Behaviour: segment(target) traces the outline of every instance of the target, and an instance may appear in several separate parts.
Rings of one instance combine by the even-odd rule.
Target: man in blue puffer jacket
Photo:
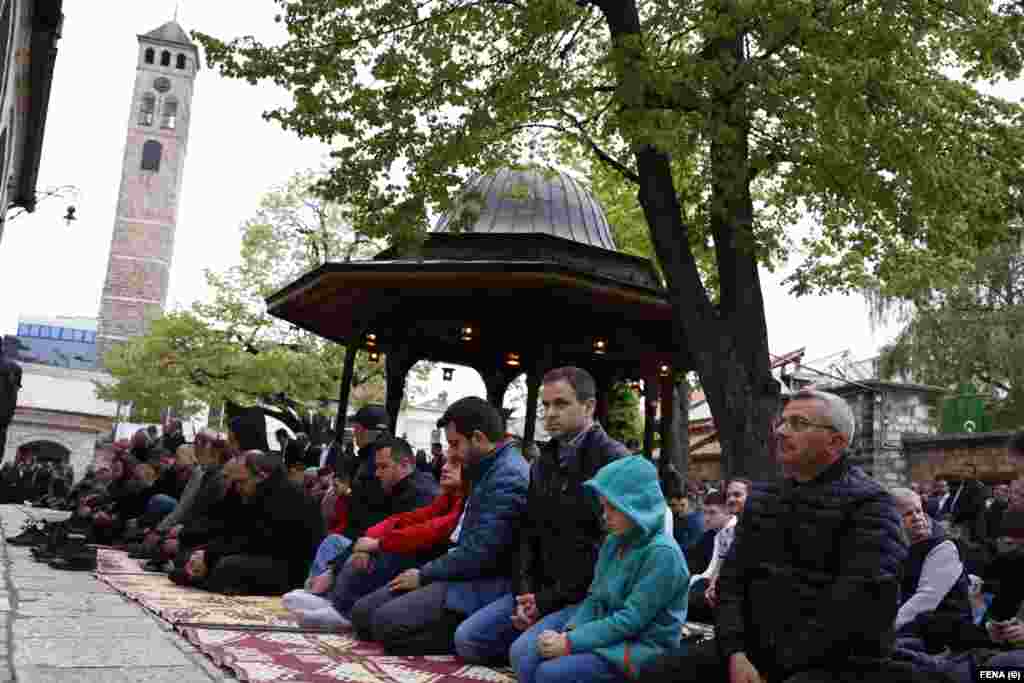
[[[451,536],[452,547],[446,554],[418,568],[403,572],[385,587],[360,599],[351,609],[351,621],[361,639],[380,641],[389,653],[399,655],[423,655],[446,654],[454,651],[454,631],[464,619],[501,596],[513,591],[518,573],[519,525],[525,509],[530,469],[520,450],[504,439],[504,422],[498,410],[481,398],[466,397],[450,405],[438,423],[445,431],[449,446],[448,459],[463,466],[463,476],[473,483],[461,520]]]

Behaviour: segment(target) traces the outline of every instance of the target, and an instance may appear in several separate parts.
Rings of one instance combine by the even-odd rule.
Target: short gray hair
[[[848,403],[840,396],[827,392],[810,389],[803,389],[790,397],[790,401],[801,400],[815,400],[825,406],[825,416],[834,429],[847,437],[848,445],[852,444],[856,426],[854,414]]]
[[[890,495],[898,502],[915,500],[921,501],[921,498],[919,494],[908,488],[897,487],[890,490]]]

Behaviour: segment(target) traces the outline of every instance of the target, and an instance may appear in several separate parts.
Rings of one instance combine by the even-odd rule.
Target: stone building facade
[[[117,412],[116,404],[98,399],[95,394],[95,383],[109,381],[109,375],[93,370],[74,369],[31,363],[22,363],[23,377],[14,418],[9,428],[3,462],[13,462],[19,450],[35,451],[42,450],[59,455],[60,459],[71,464],[78,479],[83,475],[86,467],[93,462],[97,439],[110,434]]]
[[[151,32],[138,36],[137,73],[130,110],[121,181],[106,278],[102,293],[97,339],[97,353],[100,361],[110,345],[143,333],[149,321],[165,307],[177,219],[177,210],[187,148],[194,80],[199,68],[199,52],[180,25],[172,21]]]
[[[903,438],[907,435],[931,436],[938,432],[938,405],[946,389],[926,385],[870,380],[828,386],[819,384],[816,388],[842,396],[852,408],[857,422],[857,429],[850,451],[851,459],[886,487],[906,486],[910,481],[911,473],[903,448]]]

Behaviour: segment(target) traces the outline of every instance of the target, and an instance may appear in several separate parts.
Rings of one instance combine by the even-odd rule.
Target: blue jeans
[[[578,606],[573,605],[545,616],[515,639],[509,649],[509,656],[512,667],[516,672],[520,683],[532,683],[541,680],[538,676],[539,670],[548,664],[562,660],[575,659],[581,657],[585,658],[596,657],[596,655],[572,655],[551,660],[544,660],[539,653],[537,647],[537,637],[545,630],[563,631],[575,613]],[[589,668],[581,671],[568,671],[569,677],[562,679],[545,679],[570,681],[579,680],[593,681],[614,680],[599,677],[591,678],[578,674],[589,672]],[[582,666],[588,666],[585,661]]]
[[[318,576],[326,571],[328,564],[345,551],[354,543],[346,537],[338,534],[329,534],[321,543],[318,549],[310,570],[310,578]]]
[[[338,612],[347,618],[356,601],[365,596],[387,585],[390,580],[402,572],[417,565],[415,556],[392,553],[378,553],[373,556],[372,565],[368,572],[358,571],[347,561],[337,574],[333,587],[328,596]]]
[[[470,615],[456,630],[454,639],[456,652],[462,659],[472,663],[504,663],[507,659],[510,647],[523,632],[514,627],[511,620],[515,610],[515,596],[510,592]]]

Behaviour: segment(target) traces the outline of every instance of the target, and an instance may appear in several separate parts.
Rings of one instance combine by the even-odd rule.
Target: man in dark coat
[[[471,662],[499,662],[506,659],[510,646],[522,633],[547,617],[563,610],[574,609],[586,596],[604,535],[600,511],[582,485],[608,463],[630,453],[625,446],[611,438],[595,420],[596,386],[594,378],[585,370],[573,366],[550,370],[542,380],[542,401],[545,411],[545,429],[553,438],[540,449],[540,457],[531,464],[526,513],[522,519],[520,542],[521,572],[516,594],[509,593],[475,613],[460,625],[455,635],[455,648],[460,657]]]
[[[229,594],[281,594],[303,584],[309,561],[325,534],[324,525],[318,506],[297,487],[288,481],[280,457],[250,450],[242,456],[242,461],[229,463],[225,469],[226,476],[244,502],[247,514],[242,524],[231,529],[222,536],[212,539],[205,549],[193,552],[185,568],[188,583],[215,592]]]
[[[907,552],[901,537],[900,520],[893,499],[881,486],[842,456],[854,433],[853,412],[840,396],[806,389],[792,396],[776,429],[779,440],[777,455],[787,479],[783,482],[755,484],[736,530],[735,539],[719,575],[715,640],[665,657],[643,681],[768,681],[888,683],[908,679],[910,670],[889,660],[898,601],[900,569]]]

